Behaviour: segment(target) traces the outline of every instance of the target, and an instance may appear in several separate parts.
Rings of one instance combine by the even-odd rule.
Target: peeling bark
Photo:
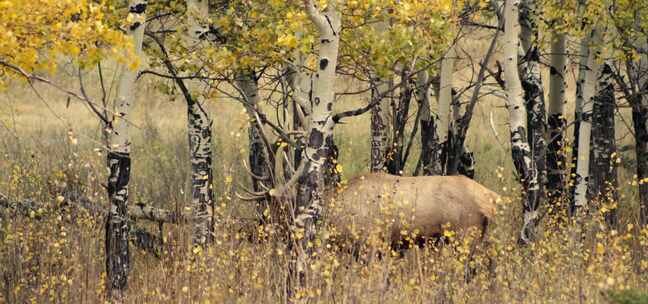
[[[213,239],[213,229],[214,225],[213,220],[214,196],[213,191],[212,152],[212,121],[208,114],[199,102],[188,103],[188,129],[191,169],[192,175],[191,179],[192,191],[192,215],[194,219],[193,232],[193,240],[194,244],[203,245],[209,242]]]
[[[602,68],[601,73],[599,77],[598,92],[593,101],[592,137],[591,141],[590,162],[590,173],[589,191],[591,199],[600,203],[617,204],[619,197],[617,190],[618,188],[618,181],[616,160],[614,157],[617,153],[615,133],[615,113],[616,103],[614,94],[613,73],[611,66],[606,62]],[[606,222],[612,227],[616,227],[618,222],[615,208],[610,207],[605,214]]]
[[[538,45],[538,30],[536,22],[537,14],[535,0],[522,0],[520,8],[520,16],[519,18],[521,27],[520,38],[523,52],[522,57],[523,63],[520,68],[520,76],[524,93],[524,98],[527,114],[527,136],[529,143],[537,177],[538,190],[537,193],[537,204],[540,205],[544,202],[544,186],[546,182],[546,143],[545,139],[546,129],[546,120],[544,92],[540,70],[540,53]]]
[[[417,87],[417,93],[419,104],[421,133],[421,164],[423,175],[429,176],[432,175],[443,175],[444,171],[443,169],[444,165],[441,158],[443,149],[439,140],[436,128],[435,120],[430,110],[430,100],[431,88],[428,71],[419,72]]]
[[[387,172],[394,175],[402,175],[404,170],[405,162],[404,156],[405,150],[405,129],[409,115],[409,110],[414,91],[411,82],[411,77],[409,69],[404,67],[401,71],[401,81],[400,94],[397,103],[392,104],[394,114],[392,123],[393,129],[392,137],[393,139],[391,145],[388,149],[387,156]]]
[[[511,138],[511,152],[515,168],[523,186],[523,192],[525,196],[523,200],[523,216],[524,220],[519,239],[521,243],[527,243],[535,240],[535,232],[538,219],[538,179],[527,136],[527,115],[524,105],[524,94],[518,70],[518,55],[520,27],[519,22],[519,2],[514,0],[506,0],[504,12],[505,18],[504,54],[505,58],[504,71],[504,78],[506,86],[507,101],[506,105],[509,113],[509,122]]]
[[[563,128],[567,125],[564,113],[566,82],[566,44],[567,40],[565,34],[554,32],[552,39],[551,50],[549,102],[548,124],[550,140],[547,151],[547,194],[549,201],[554,207],[554,211],[560,210],[564,196],[563,190],[566,186],[565,179],[566,161],[564,147],[565,141]]]
[[[202,103],[191,94],[182,80],[178,79],[179,84],[183,89],[187,103],[188,131],[189,148],[190,152],[192,197],[191,206],[193,220],[193,244],[203,246],[213,240],[214,230],[214,203],[213,186],[212,157],[212,121]],[[207,0],[189,0],[187,4],[188,37],[191,45],[197,45],[202,41],[209,30],[209,26],[205,24],[208,17],[209,8]]]
[[[376,88],[372,90],[372,100],[380,99],[379,103],[371,109],[371,123],[370,127],[371,133],[371,147],[370,172],[376,172],[387,171],[386,165],[387,161],[387,155],[391,142],[389,134],[392,132],[390,109],[390,98],[385,95],[392,85],[392,81],[388,81],[378,76],[375,80],[377,83]],[[384,33],[388,27],[388,22],[383,20],[377,23],[375,27],[379,33]]]
[[[110,199],[111,205],[106,224],[106,233],[105,237],[106,249],[106,268],[109,280],[108,285],[111,295],[117,299],[122,298],[128,283],[128,276],[130,269],[130,257],[128,237],[129,231],[127,208],[128,192],[128,184],[130,176],[130,168],[131,162],[129,153],[118,152],[110,151],[107,156],[109,170],[108,187],[108,195]]]
[[[133,85],[136,80],[137,71],[123,67],[119,80],[115,104],[116,111],[109,127],[109,140],[110,144],[107,159],[109,174],[107,185],[108,197],[110,201],[110,210],[106,221],[105,238],[107,285],[109,297],[118,302],[123,301],[128,283],[128,275],[130,268],[130,259],[128,237],[129,233],[128,216],[128,187],[131,167],[129,125],[127,121],[131,105],[134,101],[134,94]],[[143,0],[130,0],[128,19],[130,22],[127,26],[127,34],[133,38],[136,56],[140,56],[142,49],[142,44],[144,33],[144,24],[147,1]]]
[[[386,171],[386,161],[389,144],[390,121],[391,119],[389,113],[389,99],[383,96],[383,95],[386,90],[387,84],[379,84],[376,90],[372,90],[372,99],[377,98],[381,98],[381,100],[376,106],[371,109],[371,153],[370,168],[371,172],[375,172]],[[381,81],[379,78],[377,81]]]

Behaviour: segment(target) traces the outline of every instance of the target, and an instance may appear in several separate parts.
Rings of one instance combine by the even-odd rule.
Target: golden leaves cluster
[[[28,72],[41,71],[54,72],[61,56],[68,56],[83,64],[96,62],[105,55],[118,53],[117,48],[126,46],[128,42],[122,33],[107,25],[106,8],[106,3],[86,0],[1,0],[0,4],[0,61],[20,68]],[[15,75],[14,71],[10,71],[7,66],[0,66],[0,85],[4,84],[8,78]]]

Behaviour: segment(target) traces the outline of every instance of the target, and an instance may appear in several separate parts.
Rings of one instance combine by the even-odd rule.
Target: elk
[[[463,237],[469,229],[473,227],[481,231],[481,240],[485,236],[489,221],[493,219],[495,212],[495,203],[500,199],[499,195],[477,182],[464,176],[427,176],[407,177],[391,175],[386,173],[368,173],[354,178],[336,189],[330,190],[323,194],[327,203],[323,215],[325,226],[331,228],[338,239],[355,239],[360,241],[372,232],[381,231],[391,242],[393,249],[402,249],[405,232],[415,233],[415,239],[408,238],[420,244],[428,240],[438,240],[446,230],[455,232],[459,237]],[[298,169],[290,180],[281,186],[262,192],[251,193],[252,197],[240,197],[247,200],[265,197],[272,197],[277,201],[288,201],[300,170]],[[275,210],[270,210],[274,217],[280,214]]]
[[[495,202],[500,199],[497,194],[478,183],[464,176],[428,176],[406,177],[391,175],[384,173],[369,173],[352,179],[344,186],[331,195],[330,202],[333,207],[327,219],[334,227],[356,227],[354,233],[367,234],[368,230],[383,227],[389,228],[385,235],[395,244],[402,240],[405,231],[415,232],[417,241],[437,239],[448,229],[462,235],[471,227],[479,228],[484,236],[489,222],[495,215]]]

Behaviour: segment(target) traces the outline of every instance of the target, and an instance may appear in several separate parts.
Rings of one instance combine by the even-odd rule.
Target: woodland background
[[[152,206],[180,214],[192,213],[192,170],[188,143],[187,100],[165,68],[164,58],[172,58],[178,72],[199,88],[192,92],[213,122],[212,167],[214,234],[208,245],[196,246],[196,231],[191,221],[161,224],[143,219],[130,221],[131,263],[126,297],[117,299],[130,303],[236,303],[289,301],[290,297],[325,303],[645,303],[648,280],[648,226],[641,226],[639,187],[645,183],[637,174],[636,142],[630,97],[617,81],[614,85],[616,100],[614,113],[616,150],[610,165],[617,169],[618,182],[613,199],[589,204],[590,213],[576,224],[568,218],[565,206],[570,183],[566,181],[564,203],[543,202],[539,207],[546,215],[539,222],[535,240],[524,245],[518,244],[523,223],[524,188],[512,160],[507,93],[500,83],[506,43],[498,42],[487,65],[490,69],[464,144],[475,156],[475,179],[504,197],[489,234],[490,248],[473,262],[481,269],[470,283],[463,282],[469,244],[457,240],[455,246],[413,248],[403,258],[392,256],[360,262],[351,255],[324,246],[309,266],[309,285],[292,295],[287,294],[291,253],[274,230],[259,226],[255,203],[236,197],[253,186],[245,164],[250,158],[255,120],[236,86],[240,70],[257,72],[260,99],[253,113],[265,113],[269,123],[292,125],[291,90],[276,94],[280,76],[295,49],[317,59],[317,37],[304,13],[291,22],[290,16],[303,8],[301,1],[260,4],[253,1],[231,1],[265,13],[240,19],[260,27],[235,26],[228,34],[246,38],[224,40],[210,25],[227,23],[219,15],[220,2],[210,4],[209,26],[197,21],[211,44],[191,50],[184,40],[188,5],[183,1],[148,1],[149,30],[178,30],[162,40],[170,54],[162,54],[152,36],[143,38],[143,53],[133,52],[127,28],[139,19],[130,16],[127,3],[96,2],[100,16],[83,0],[80,8],[65,1],[37,1],[33,5],[17,1],[0,1],[0,18],[41,17],[14,26],[0,20],[0,68],[0,272],[0,303],[95,303],[112,300],[106,266],[105,227],[110,201],[105,192],[110,172],[107,168],[106,125],[92,109],[104,100],[112,107],[125,66],[134,71],[154,71],[139,74],[131,89],[132,104],[127,119],[132,145],[128,204]],[[453,87],[467,90],[460,98],[463,107],[473,91],[481,60],[486,56],[499,21],[489,2],[405,1],[399,5],[386,1],[345,1],[337,4],[345,19],[359,11],[369,20],[382,15],[381,7],[398,7],[396,20],[417,20],[417,26],[436,30],[396,34],[373,50],[371,34],[347,27],[334,86],[336,113],[364,107],[374,99],[370,89],[379,86],[371,77],[357,77],[365,71],[368,75],[385,74],[402,80],[403,63],[424,67],[432,77],[439,75],[441,60],[450,46],[458,51],[452,79]],[[617,37],[625,37],[618,19],[639,17],[637,33],[646,34],[645,17],[636,16],[648,11],[648,3],[618,1],[533,1],[537,7],[539,66],[546,97],[549,92],[551,38],[556,32],[568,35],[564,119],[574,122],[579,43],[602,23],[607,37],[601,45],[601,62],[610,62],[621,77],[627,73],[625,64],[647,54],[641,47],[629,52]],[[338,150],[336,170],[341,174],[341,183],[371,168],[371,111],[335,124],[333,137]],[[413,99],[405,128],[411,154],[402,175],[413,175],[422,152],[420,135],[412,135],[420,103]],[[566,126],[563,154],[571,158],[574,125]],[[470,7],[470,23],[461,23],[457,7]],[[94,30],[78,33],[65,27],[71,21]],[[616,210],[618,221],[612,224],[604,217],[609,209]],[[269,126],[273,148],[284,144]],[[438,114],[437,94],[432,94],[431,111]],[[374,66],[362,60],[388,58]],[[492,273],[486,270],[489,257],[496,265]],[[412,61],[422,49],[427,52],[418,63]],[[209,78],[210,90],[197,82]],[[546,20],[563,19],[560,27]],[[398,99],[402,91],[397,88],[391,97]],[[564,213],[552,214],[550,208],[562,209]],[[61,39],[53,48],[50,37]],[[318,65],[314,58],[303,65]],[[413,84],[421,76],[410,74]],[[586,5],[586,12],[577,10],[578,5]],[[386,244],[366,244],[379,249]],[[431,13],[434,18],[415,18]],[[276,30],[265,36],[264,28]],[[81,21],[69,17],[78,13]]]

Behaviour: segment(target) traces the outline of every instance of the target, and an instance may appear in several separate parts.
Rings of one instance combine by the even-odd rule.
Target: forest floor
[[[618,205],[619,227],[612,229],[605,226],[598,215],[586,220],[582,234],[558,218],[544,217],[538,242],[522,247],[516,243],[521,220],[519,185],[515,182],[508,143],[507,116],[502,100],[491,96],[480,104],[469,133],[468,148],[476,154],[476,180],[504,196],[488,236],[490,246],[475,258],[477,273],[472,282],[463,282],[468,245],[457,239],[457,245],[409,250],[404,258],[385,256],[381,259],[355,260],[352,255],[324,247],[314,265],[304,295],[323,303],[607,303],[611,292],[632,289],[645,289],[648,284],[648,227],[638,227],[638,204],[633,149],[624,149],[634,141],[623,122],[618,119],[620,198]],[[102,303],[105,299],[104,244],[103,217],[56,209],[57,199],[63,189],[78,190],[105,209],[107,205],[103,185],[107,174],[99,122],[85,106],[51,89],[38,87],[42,100],[27,87],[18,86],[0,94],[0,193],[14,200],[31,199],[48,203],[46,207],[24,216],[0,217],[0,303]],[[275,303],[285,298],[287,254],[283,243],[270,237],[271,241],[250,243],[248,235],[255,234],[253,205],[235,198],[236,185],[250,183],[241,162],[247,158],[247,117],[242,107],[231,99],[217,97],[207,105],[214,120],[214,189],[219,208],[215,244],[204,251],[191,250],[188,227],[164,225],[165,248],[160,258],[134,248],[131,253],[133,262],[128,292],[130,303]],[[182,211],[190,198],[185,104],[178,97],[174,100],[157,92],[153,83],[145,78],[140,83],[132,122],[133,162],[131,185],[131,202],[144,202],[168,209]],[[369,118],[365,116],[347,120],[336,128],[335,138],[339,145],[343,178],[347,179],[367,170],[369,159]],[[336,110],[354,107],[365,102],[362,98],[344,97]],[[415,137],[411,159],[405,173],[410,175],[418,157],[419,137]],[[135,226],[144,227],[157,234],[158,226],[139,222]],[[495,268],[489,272],[487,265],[490,258]],[[624,108],[622,113],[628,122],[629,114]]]

